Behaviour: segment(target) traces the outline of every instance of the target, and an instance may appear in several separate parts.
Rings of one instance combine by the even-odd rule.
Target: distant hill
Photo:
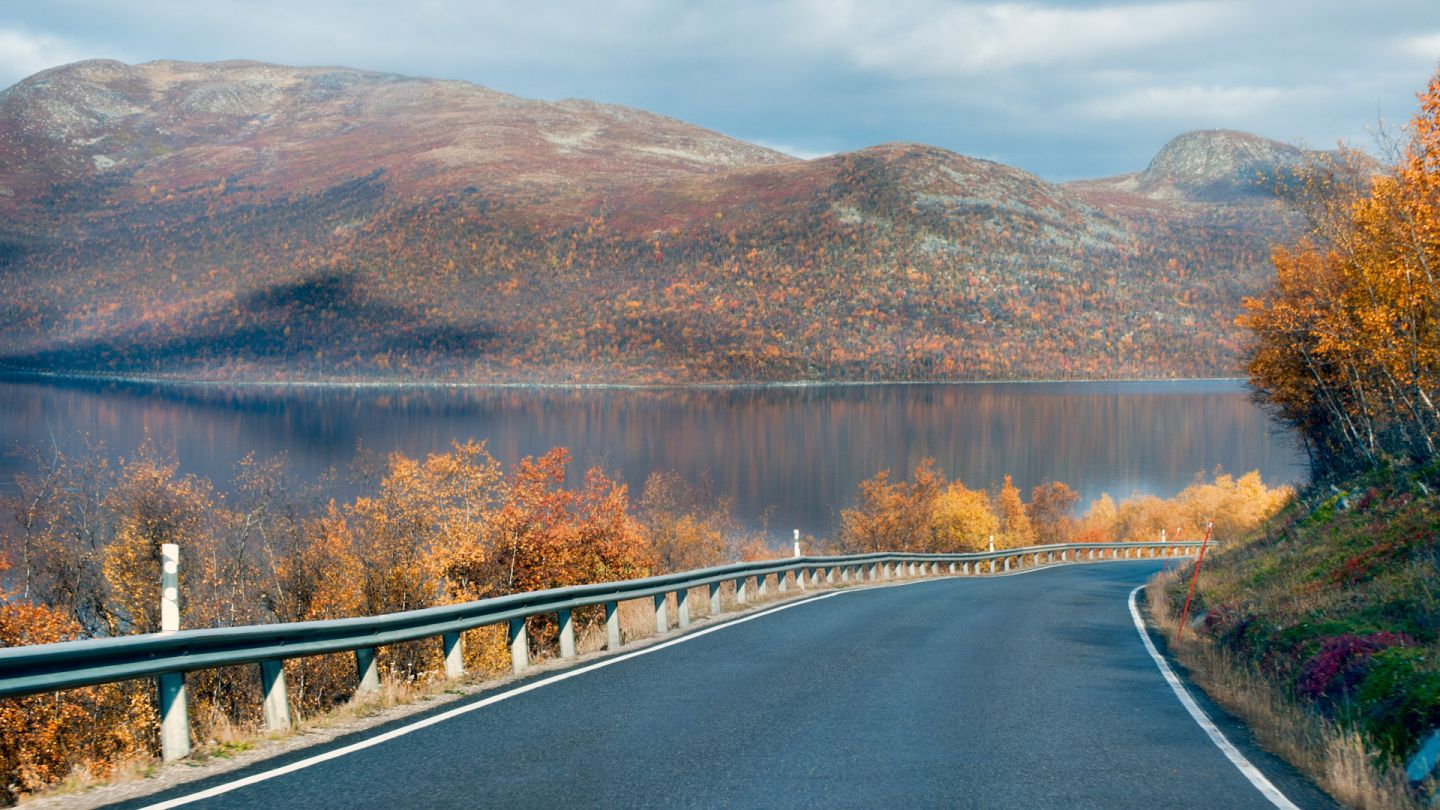
[[[587,101],[528,101],[474,85],[336,68],[295,68],[247,62],[126,64],[92,60],[39,73],[0,93],[0,362],[7,367],[224,379],[358,379],[584,382],[1153,377],[1233,375],[1241,338],[1232,322],[1242,296],[1256,292],[1269,274],[1268,245],[1292,226],[1263,183],[1309,158],[1297,149],[1239,132],[1182,134],[1137,175],[1057,186],[1010,167],[917,144],[889,144],[806,162],[653,113]]]
[[[1181,134],[1167,143],[1143,171],[1112,178],[1074,183],[1074,188],[1093,191],[1110,190],[1131,193],[1150,199],[1209,204],[1236,204],[1267,201],[1292,180],[1297,172],[1319,157],[1316,153],[1247,133],[1230,130],[1201,130]]]

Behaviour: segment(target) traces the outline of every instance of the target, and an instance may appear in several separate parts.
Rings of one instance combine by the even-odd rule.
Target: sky
[[[1013,165],[1055,181],[1141,170],[1170,137],[1195,128],[1231,128],[1322,149],[1341,141],[1373,150],[1376,129],[1403,126],[1440,59],[1440,0],[1183,0],[1179,2],[957,2],[945,0],[562,0],[502,3],[479,0],[114,0],[6,0],[0,4],[0,88],[52,66],[88,58],[195,60],[250,59],[296,65],[337,65],[467,81],[533,99],[583,98],[644,108],[806,158],[892,141],[916,141]]]

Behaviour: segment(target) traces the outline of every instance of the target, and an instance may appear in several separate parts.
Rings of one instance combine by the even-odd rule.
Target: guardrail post
[[[713,616],[722,613],[722,603],[721,582],[713,582],[709,584],[709,614]]]
[[[851,568],[848,566],[841,566],[839,578],[841,583],[848,583],[851,578]]]
[[[190,753],[187,702],[184,673],[166,673],[159,676],[159,691],[160,699],[162,759],[167,762],[185,757]]]
[[[361,648],[354,651],[357,674],[357,693],[361,694],[378,691],[380,686],[375,648]]]
[[[688,600],[689,588],[683,588],[676,591],[677,603],[677,623],[680,628],[687,628],[690,624],[690,614],[688,606]]]
[[[183,672],[160,674],[157,678],[160,702],[162,759],[168,761],[182,758],[190,754],[187,696]],[[173,633],[179,631],[178,586],[179,547],[175,544],[163,544],[161,550],[161,633]]]
[[[604,603],[607,639],[607,649],[612,651],[620,649],[622,643],[618,610],[618,603],[614,601],[608,601]]]
[[[561,658],[573,658],[576,654],[576,648],[572,609],[565,608],[557,611],[557,617],[559,625],[559,645]]]
[[[260,661],[260,669],[265,723],[268,730],[274,732],[288,730],[291,725],[291,718],[283,661],[279,660]]]
[[[1008,573],[1011,569],[1011,557],[1006,556],[1003,561],[1003,570]]]
[[[780,572],[776,574],[777,586],[777,592],[782,593],[786,592],[788,588],[788,572]]]
[[[757,597],[762,597],[767,594],[768,586],[768,575],[756,575],[756,591]]]
[[[737,604],[744,604],[747,600],[747,593],[748,577],[742,577],[735,579],[735,600]]]
[[[463,636],[458,630],[442,634],[442,649],[444,658],[446,679],[458,679],[465,674],[463,659]]]
[[[988,561],[989,565],[989,573],[994,575],[996,566],[995,559],[992,558]]]
[[[657,634],[663,634],[669,631],[668,612],[668,601],[666,592],[653,595],[655,622],[656,630]]]
[[[834,584],[837,580],[837,575],[836,571],[837,567],[832,565],[827,569],[826,580],[827,584]]]
[[[528,646],[528,631],[524,617],[510,619],[508,625],[508,632],[512,664],[512,671],[516,674],[522,673],[529,667]]]

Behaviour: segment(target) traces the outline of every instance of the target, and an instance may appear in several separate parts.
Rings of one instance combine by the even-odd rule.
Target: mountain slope
[[[11,367],[245,379],[281,378],[587,382],[1185,376],[1231,374],[1240,339],[1231,323],[1241,298],[1268,277],[1268,243],[1288,227],[1277,206],[1264,195],[1215,192],[1229,148],[1205,138],[1133,178],[1056,186],[1013,168],[921,145],[890,144],[805,162],[661,116],[592,102],[524,100],[472,85],[332,68],[292,68],[252,63],[84,62],[36,75],[0,95],[0,360]]]
[[[1071,183],[1071,187],[1082,192],[1119,191],[1155,200],[1208,204],[1231,204],[1266,201],[1320,154],[1247,133],[1230,130],[1199,130],[1181,134],[1167,143],[1143,171],[1112,178]]]

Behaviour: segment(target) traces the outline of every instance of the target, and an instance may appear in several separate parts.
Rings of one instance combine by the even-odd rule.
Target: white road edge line
[[[1146,586],[1142,585],[1131,590],[1128,600],[1130,613],[1137,631],[1147,651],[1159,669],[1162,675],[1190,715],[1212,741],[1251,784],[1275,806],[1284,810],[1300,810],[1252,763],[1230,742],[1201,707],[1195,701],[1168,663],[1158,651],[1150,637],[1137,605],[1137,595]]]
[[[144,810],[166,810],[217,796],[374,746],[548,685],[645,655],[731,627],[785,610],[854,591],[854,589],[836,591],[789,603],[703,629],[666,641],[580,667],[555,674],[392,730],[388,732],[285,765],[194,793],[146,806]]]
[[[877,587],[891,587],[920,584],[954,578],[980,580],[1033,573],[1078,564],[1070,561],[1004,573],[985,575],[926,577],[907,582],[878,583],[828,592],[741,617],[633,651],[560,673],[523,685],[392,730],[388,732],[282,766],[187,795],[145,806],[142,810],[167,810],[217,796],[362,750],[551,684],[645,655],[731,627],[785,610],[840,595],[865,591]]]

